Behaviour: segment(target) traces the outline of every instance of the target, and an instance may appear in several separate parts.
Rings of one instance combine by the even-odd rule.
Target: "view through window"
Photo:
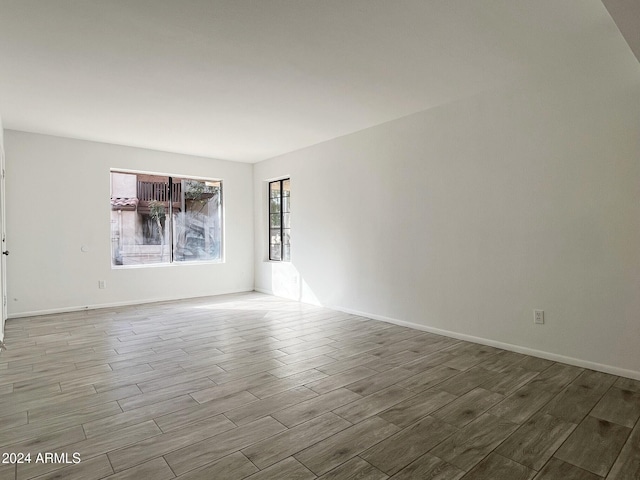
[[[276,261],[290,261],[290,179],[283,179],[275,181],[269,182],[269,260]]]
[[[193,179],[142,173],[111,171],[111,228],[112,264],[118,266],[204,261],[222,261],[222,184],[220,180]]]

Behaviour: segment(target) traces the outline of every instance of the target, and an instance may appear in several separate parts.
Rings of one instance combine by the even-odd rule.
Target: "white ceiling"
[[[608,45],[619,47],[622,37],[600,0],[35,0],[0,0],[0,113],[6,128],[239,161],[254,162],[327,140],[518,80],[524,76],[609,56]]]

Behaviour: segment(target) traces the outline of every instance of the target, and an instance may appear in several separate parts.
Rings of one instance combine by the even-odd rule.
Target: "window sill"
[[[217,265],[227,263],[223,260],[218,261],[201,261],[183,262],[161,263],[155,263],[136,265],[111,265],[111,269],[114,270],[141,269],[146,268],[154,268],[179,267],[199,265]]]

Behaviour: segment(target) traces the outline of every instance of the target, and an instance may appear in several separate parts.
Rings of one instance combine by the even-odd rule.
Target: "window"
[[[269,182],[269,260],[276,261],[290,261],[290,178]]]
[[[117,266],[172,263],[177,262],[222,261],[222,184],[220,180],[193,179],[151,174],[111,171],[111,228],[112,264]]]

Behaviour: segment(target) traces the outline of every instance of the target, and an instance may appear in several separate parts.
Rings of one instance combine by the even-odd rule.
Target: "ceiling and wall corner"
[[[640,3],[636,0],[602,0],[607,9],[636,57],[640,62]]]
[[[246,162],[259,161],[509,84],[548,70],[565,69],[586,62],[593,53],[611,49],[622,37],[599,0],[511,0],[507,1],[469,0],[325,0],[321,2],[226,0],[206,2],[155,0],[74,1],[0,0],[0,110],[9,129]]]

